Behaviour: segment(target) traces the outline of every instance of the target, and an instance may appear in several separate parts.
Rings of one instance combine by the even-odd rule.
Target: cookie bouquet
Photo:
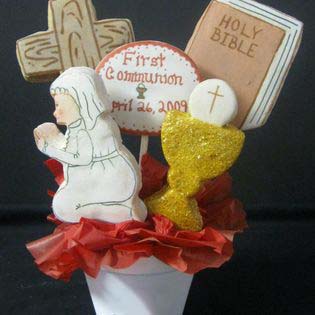
[[[257,97],[266,92],[266,87],[258,86],[260,72],[256,73],[252,81],[245,85],[237,80],[236,59],[232,60],[231,52],[240,54],[239,63],[243,61],[241,57],[259,60],[258,44],[249,46],[248,51],[229,47],[216,58],[225,58],[231,65],[231,72],[227,71],[228,65],[218,61],[212,69],[212,60],[205,61],[208,49],[203,42],[204,24],[214,23],[212,38],[208,44],[222,46],[218,39],[220,28],[230,28],[236,34],[240,29],[241,17],[228,15],[234,8],[228,5],[228,1],[212,1],[198,26],[185,52],[171,45],[155,41],[134,41],[131,23],[127,20],[97,21],[91,1],[76,1],[50,0],[49,5],[50,31],[37,33],[18,41],[17,50],[24,77],[30,81],[45,81],[53,79],[49,92],[55,103],[54,115],[56,123],[43,123],[34,129],[34,137],[37,148],[50,159],[44,162],[53,174],[58,185],[57,191],[48,191],[52,198],[52,213],[48,218],[56,227],[52,234],[26,244],[40,271],[55,279],[69,281],[74,271],[80,270],[85,273],[96,314],[182,314],[191,283],[194,274],[206,268],[217,268],[230,259],[233,253],[233,239],[235,234],[244,230],[247,226],[242,204],[232,195],[232,180],[228,172],[240,155],[245,139],[243,130],[260,126],[260,122],[248,121],[257,111],[265,120],[272,104],[268,102],[262,112],[258,110],[257,99],[251,100],[251,91],[256,88]],[[44,45],[48,35],[55,41],[58,55],[50,64],[44,63],[43,51],[36,47],[31,50],[37,57],[30,62],[24,48],[33,45]],[[121,132],[141,136],[141,146],[138,162],[122,141]],[[166,165],[156,159],[148,153],[149,137],[160,137]],[[255,42],[259,43],[259,35],[265,36],[263,21],[252,28]],[[289,49],[280,44],[271,64]],[[100,32],[112,37],[112,46],[101,42],[104,37]],[[93,34],[87,34],[83,25],[90,25]],[[278,72],[270,66],[267,78]],[[66,133],[61,132],[57,125],[66,126]],[[242,69],[249,74],[252,64]],[[247,27],[254,22],[247,16]],[[214,13],[217,20],[206,19]],[[298,46],[298,37],[291,49]]]

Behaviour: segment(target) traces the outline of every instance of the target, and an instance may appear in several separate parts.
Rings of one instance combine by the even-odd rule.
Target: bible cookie
[[[198,23],[185,51],[197,65],[205,79],[217,78],[228,82],[235,91],[239,104],[239,112],[232,124],[244,130],[258,128],[266,122],[274,106],[288,72],[301,42],[303,23],[281,12],[251,0],[213,0],[209,5]]]

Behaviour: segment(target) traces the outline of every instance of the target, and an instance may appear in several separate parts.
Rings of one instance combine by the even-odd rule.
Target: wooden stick
[[[146,154],[148,150],[149,140],[149,136],[146,136],[145,135],[141,136],[140,152],[139,155],[139,164],[141,168],[141,163],[143,155],[145,155]]]

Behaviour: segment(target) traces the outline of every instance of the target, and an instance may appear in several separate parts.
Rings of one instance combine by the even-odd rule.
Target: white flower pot
[[[132,266],[126,269],[114,270],[110,268],[102,269],[96,279],[90,277],[86,275],[88,285],[94,306],[97,315],[182,315],[193,277],[194,276],[181,273],[172,268],[153,257],[141,259]]]

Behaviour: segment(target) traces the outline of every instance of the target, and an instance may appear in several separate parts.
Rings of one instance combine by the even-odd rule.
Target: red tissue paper
[[[63,223],[59,221],[52,215],[47,218],[57,226],[52,234],[27,244],[27,248],[35,259],[35,263],[43,273],[53,278],[69,281],[74,270],[80,269],[90,276],[96,278],[101,266],[109,266],[116,269],[127,268],[136,262],[139,258],[153,256],[179,271],[192,274],[206,268],[217,268],[230,259],[233,253],[233,238],[236,232],[240,232],[247,227],[245,214],[241,203],[231,195],[232,179],[227,173],[213,180],[206,182],[201,190],[196,196],[204,221],[204,230],[197,232],[178,230],[170,220],[160,215],[149,216],[146,222],[129,221],[116,224],[83,218],[77,223]],[[147,154],[142,158],[142,172],[143,186],[140,195],[143,199],[161,189],[166,182],[168,168]],[[46,164],[55,177],[56,182],[60,185],[63,180],[62,166],[54,160],[48,160]]]

